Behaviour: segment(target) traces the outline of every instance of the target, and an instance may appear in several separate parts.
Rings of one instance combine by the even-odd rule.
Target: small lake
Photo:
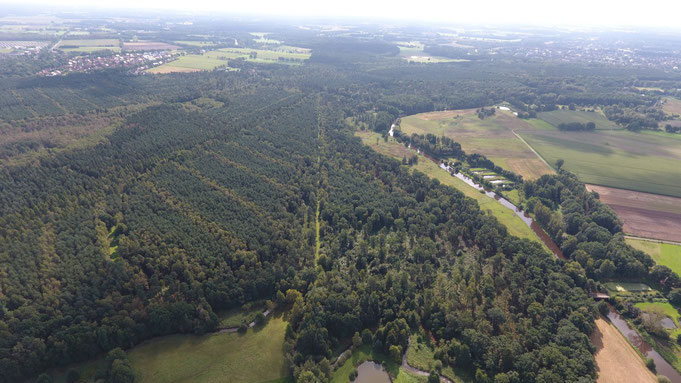
[[[356,383],[391,383],[390,377],[387,373],[383,368],[381,364],[371,361],[367,361],[360,364],[357,368],[358,374],[357,378],[352,382]]]

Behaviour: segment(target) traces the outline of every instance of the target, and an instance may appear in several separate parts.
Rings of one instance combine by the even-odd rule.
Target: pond
[[[390,377],[387,373],[383,368],[381,364],[371,361],[367,361],[360,364],[357,368],[358,374],[357,378],[352,382],[356,383],[391,383]]]

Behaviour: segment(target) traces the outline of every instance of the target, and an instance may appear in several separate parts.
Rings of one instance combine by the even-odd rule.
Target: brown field
[[[623,232],[639,237],[673,241],[678,241],[681,236],[681,198],[672,197],[600,186],[586,184],[587,190],[599,192],[600,200],[612,208],[623,222]]]
[[[671,114],[681,115],[681,100],[674,98],[670,97],[668,97],[664,99],[662,107],[664,112]]]
[[[415,133],[422,134],[431,133],[437,136],[446,136],[461,144],[463,150],[469,153],[479,153],[484,155],[501,167],[521,175],[526,179],[535,179],[545,174],[552,174],[554,170],[546,164],[518,137],[514,134],[514,130],[533,129],[526,121],[518,118],[508,111],[497,110],[496,115],[481,120],[477,117],[475,109],[467,109],[425,113],[404,117],[401,122],[401,130],[408,134]]]
[[[158,42],[126,42],[122,45],[124,50],[171,50],[180,49],[179,46]]]
[[[464,109],[462,110],[457,110],[439,111],[423,113],[419,114],[420,118],[427,120],[431,120],[436,121],[443,120],[451,118],[458,116],[470,115],[475,113],[476,109]]]
[[[655,375],[647,369],[642,359],[619,331],[611,324],[602,318],[599,318],[595,320],[596,327],[591,336],[591,340],[596,348],[595,359],[598,376],[597,383],[643,383],[648,382],[653,383],[657,382]]]
[[[186,73],[202,71],[200,69],[194,68],[177,67],[164,65],[162,66],[161,66],[149,69],[148,72],[157,74],[176,73]]]

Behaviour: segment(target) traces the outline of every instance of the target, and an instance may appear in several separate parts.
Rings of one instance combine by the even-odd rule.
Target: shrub
[[[653,359],[651,358],[646,358],[645,363],[648,369],[649,368],[651,371],[655,371],[656,369],[655,363]]]

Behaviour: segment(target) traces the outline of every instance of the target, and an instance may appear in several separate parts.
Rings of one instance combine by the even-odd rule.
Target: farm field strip
[[[646,382],[652,383],[657,382],[655,375],[651,372],[647,368],[639,355],[619,331],[610,323],[601,317],[595,320],[596,326],[594,331],[591,336],[591,340],[596,348],[595,354],[594,354],[598,376],[597,383]]]
[[[681,237],[681,198],[665,196],[648,193],[639,192],[587,184],[587,190],[597,192],[601,200],[613,209],[623,223],[623,232],[639,237],[670,241],[679,241]]]
[[[633,247],[646,253],[651,256],[656,263],[669,267],[670,269],[678,274],[681,274],[681,244],[676,244],[647,240],[649,239],[637,239],[629,237],[624,240]]]
[[[469,153],[481,153],[503,168],[510,170],[528,179],[535,179],[544,174],[553,174],[553,169],[540,157],[519,137],[514,133],[514,129],[530,127],[527,123],[508,112],[497,110],[495,116],[488,117],[483,120],[479,119],[474,109],[454,111],[433,112],[404,117],[401,123],[401,130],[407,134],[433,134],[437,136],[446,136],[461,144],[463,150]]]
[[[618,130],[623,128],[610,121],[602,114],[598,112],[577,111],[561,110],[556,110],[554,111],[537,113],[537,118],[546,122],[554,126],[557,126],[561,123],[579,122],[585,124],[589,122],[594,122],[596,125],[596,129],[609,130]]]
[[[663,136],[619,131],[575,132],[543,131],[536,130],[517,130],[516,132],[524,139],[550,164],[561,158],[565,161],[564,168],[574,173],[585,183],[601,185],[622,189],[681,197],[681,185],[677,181],[681,176],[681,168],[678,164],[681,159],[681,141],[671,140]]]

